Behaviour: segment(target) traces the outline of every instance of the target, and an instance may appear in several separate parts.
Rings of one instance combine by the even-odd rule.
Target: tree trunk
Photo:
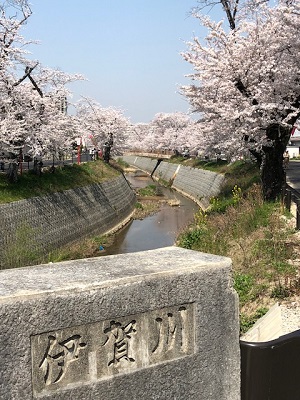
[[[274,124],[267,128],[267,136],[270,141],[270,146],[263,146],[262,151],[262,161],[260,166],[262,187],[264,199],[268,201],[273,201],[279,198],[286,179],[285,172],[283,166],[283,154],[290,137],[289,130],[276,124]]]

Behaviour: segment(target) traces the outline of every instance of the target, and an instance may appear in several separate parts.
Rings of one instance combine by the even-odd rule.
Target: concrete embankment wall
[[[97,184],[56,193],[42,197],[36,197],[25,200],[0,205],[1,234],[0,239],[0,265],[5,251],[11,251],[17,242],[26,242],[26,237],[30,237],[30,245],[33,250],[41,251],[50,250],[80,239],[95,233],[102,234],[110,230],[125,221],[133,211],[136,200],[134,192],[132,191],[122,174],[113,180]]]
[[[170,163],[162,161],[155,170],[153,177],[157,179],[162,179],[172,184],[171,187],[181,192],[194,200],[204,209],[209,206],[209,199],[219,194],[221,186],[224,181],[224,176],[220,174],[205,170],[188,167],[183,165]],[[157,159],[153,159],[145,157],[130,155],[125,155],[121,158],[129,164],[151,174],[157,164]]]
[[[55,264],[0,271],[0,400],[30,400],[34,399],[61,400],[139,400],[200,400],[240,400],[240,370],[238,300],[232,284],[230,259],[174,247],[128,254],[70,261]]]

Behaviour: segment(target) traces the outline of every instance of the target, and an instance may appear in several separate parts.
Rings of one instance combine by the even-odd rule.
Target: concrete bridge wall
[[[19,247],[23,245],[29,250],[40,252],[53,249],[93,234],[103,234],[120,224],[125,223],[133,211],[136,200],[135,196],[124,177],[121,175],[113,180],[97,184],[56,193],[42,197],[36,197],[25,200],[0,205],[1,234],[0,239],[0,266],[2,261],[19,241]],[[25,239],[30,236],[30,240]]]
[[[171,183],[171,187],[181,192],[194,200],[204,209],[208,207],[210,198],[219,194],[221,186],[224,181],[224,176],[210,171],[188,167],[183,165],[170,163],[162,161],[158,166],[153,175],[157,179],[162,179]],[[157,163],[157,159],[153,159],[145,157],[130,155],[126,155],[121,158],[129,164],[151,174]]]
[[[240,373],[238,299],[232,285],[230,259],[173,247],[128,254],[70,261],[55,264],[0,271],[0,400],[30,400],[34,399],[57,400],[201,400],[240,400]]]

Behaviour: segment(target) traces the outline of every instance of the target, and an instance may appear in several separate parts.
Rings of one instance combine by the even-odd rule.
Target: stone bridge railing
[[[238,300],[232,284],[230,259],[173,247],[121,255],[71,261],[54,264],[0,271],[0,400],[29,400],[33,399],[62,400],[103,400],[156,400],[236,400],[240,399],[240,370]]]
[[[180,164],[176,164],[162,161],[157,166],[158,160],[155,158],[145,157],[130,155],[125,155],[121,158],[129,164],[151,174],[154,170],[153,177],[157,179],[161,179],[171,184],[171,187],[175,189],[194,200],[204,209],[208,207],[210,198],[219,194],[221,186],[224,181],[224,176],[220,174],[205,170],[185,166]]]

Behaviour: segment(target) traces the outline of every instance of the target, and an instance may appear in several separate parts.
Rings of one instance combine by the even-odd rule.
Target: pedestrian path
[[[289,165],[286,171],[286,179],[288,184],[294,189],[300,192],[300,160],[298,161],[291,160],[289,163]]]

